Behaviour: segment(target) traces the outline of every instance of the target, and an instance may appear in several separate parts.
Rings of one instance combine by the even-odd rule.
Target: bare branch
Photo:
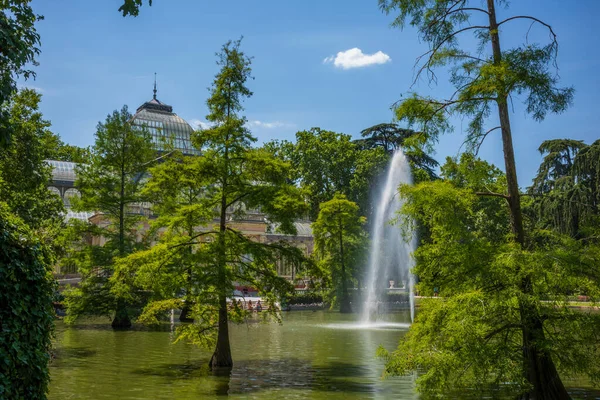
[[[419,70],[416,75],[411,86],[411,87],[415,85],[417,80],[425,69],[432,73],[430,66],[432,61],[432,59],[442,46],[457,35],[466,31],[476,29],[489,29],[489,26],[474,25],[474,26],[465,27],[448,35],[444,38],[432,49],[423,54],[416,59],[415,66],[419,64],[421,60],[427,55],[428,59]]]
[[[489,133],[493,132],[494,130],[501,129],[501,126],[497,126],[495,127],[490,129],[482,135],[482,136],[477,146],[475,153],[477,155],[483,142]]]
[[[556,42],[557,36],[553,29],[551,25],[548,24],[543,21],[531,16],[523,15],[519,15],[521,16],[516,16],[510,17],[498,23],[498,27],[507,22],[517,19],[528,19],[538,23],[548,28],[555,42]]]

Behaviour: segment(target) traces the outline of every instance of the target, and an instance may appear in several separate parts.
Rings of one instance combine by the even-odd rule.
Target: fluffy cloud
[[[256,120],[249,120],[246,125],[249,128],[267,129],[271,129],[287,127],[294,127],[294,125],[292,124],[278,121],[268,122]],[[212,123],[198,119],[192,119],[188,122],[196,129],[210,129],[213,125]]]
[[[339,52],[334,56],[327,57],[322,61],[327,64],[332,62],[335,67],[345,69],[358,68],[378,64],[384,64],[392,60],[391,58],[380,50],[373,54],[364,54],[360,48],[353,48],[348,50]]]
[[[197,129],[202,129],[202,130],[210,128],[212,126],[211,123],[197,119],[193,119],[189,121],[194,128]]]
[[[284,127],[291,126],[291,124],[284,123],[279,121],[267,122],[255,120],[251,120],[253,121],[248,121],[248,125],[249,127],[270,129]]]

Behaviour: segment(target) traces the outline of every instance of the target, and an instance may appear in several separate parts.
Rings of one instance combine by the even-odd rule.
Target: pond
[[[257,399],[415,399],[414,377],[397,377],[381,380],[383,362],[374,357],[379,344],[390,350],[395,349],[401,336],[406,332],[410,318],[408,312],[387,315],[387,321],[369,329],[359,329],[358,316],[320,311],[285,312],[283,324],[250,322],[243,325],[233,325],[230,330],[234,367],[229,377],[214,377],[209,372],[207,366],[211,353],[185,343],[172,344],[173,336],[168,325],[162,330],[149,330],[142,327],[131,331],[113,332],[108,321],[92,321],[68,328],[61,322],[57,323],[56,336],[56,357],[51,364],[51,382],[49,396],[50,400],[79,399],[209,399],[227,395],[232,398]],[[590,391],[575,390],[574,394],[580,398],[597,398]]]

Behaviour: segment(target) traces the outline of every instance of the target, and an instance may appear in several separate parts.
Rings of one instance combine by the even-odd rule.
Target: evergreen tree
[[[415,222],[431,233],[422,240],[414,255],[416,259],[415,274],[421,279],[418,285],[420,293],[431,294],[434,287],[439,288],[439,298],[424,301],[410,330],[393,354],[379,353],[387,357],[386,374],[408,374],[415,370],[422,371],[417,380],[418,388],[427,398],[442,393],[451,397],[460,392],[476,390],[497,397],[521,395],[537,399],[557,398],[550,395],[531,395],[535,388],[524,373],[523,344],[524,323],[520,303],[524,301],[534,305],[541,318],[544,335],[536,338],[536,345],[554,362],[563,376],[586,375],[597,383],[599,367],[598,327],[600,315],[592,311],[569,308],[572,293],[586,293],[596,305],[600,294],[600,274],[596,266],[600,260],[600,248],[545,229],[535,229],[535,220],[525,222],[528,227],[528,247],[524,250],[511,240],[511,229],[507,221],[509,212],[504,196],[480,196],[481,193],[500,192],[506,185],[505,175],[496,168],[465,153],[459,162],[450,159],[442,168],[441,180],[402,187],[401,194],[407,201],[403,211],[404,226],[411,228]],[[531,278],[531,291],[525,295],[520,289],[523,277]],[[546,381],[545,391],[553,388],[557,381]]]
[[[82,211],[95,211],[97,220],[94,226],[86,227],[88,240],[79,255],[82,278],[81,286],[67,294],[68,321],[73,321],[81,315],[91,314],[109,315],[113,317],[111,325],[115,328],[126,328],[131,326],[128,310],[128,301],[110,290],[113,282],[108,279],[113,275],[115,260],[127,256],[140,247],[138,231],[144,218],[143,212],[145,199],[141,192],[145,180],[144,176],[149,165],[156,155],[151,142],[151,135],[144,129],[139,129],[131,124],[132,116],[125,105],[120,111],[115,111],[107,117],[105,123],[99,123],[96,134],[96,140],[89,163],[78,165],[76,186],[81,191],[81,198],[74,201],[74,209]],[[103,241],[102,244],[91,242],[90,237]],[[118,282],[127,278],[123,276],[114,277]]]
[[[234,283],[246,284],[258,289],[272,315],[278,314],[274,304],[291,289],[291,284],[276,274],[275,263],[284,256],[295,261],[302,258],[300,250],[284,242],[266,243],[245,235],[239,223],[248,211],[259,209],[265,214],[270,224],[277,224],[277,230],[284,233],[295,233],[294,218],[306,210],[299,189],[288,183],[289,165],[263,149],[256,149],[251,146],[256,140],[245,126],[246,120],[239,113],[243,110],[242,101],[252,95],[246,84],[250,76],[250,60],[240,49],[240,41],[226,43],[218,55],[219,72],[215,77],[207,103],[210,112],[207,117],[214,127],[194,134],[193,142],[197,148],[202,150],[202,156],[183,158],[180,162],[169,161],[152,169],[148,190],[155,196],[157,211],[161,214],[157,224],[162,228],[158,244],[149,250],[132,255],[118,267],[119,272],[129,276],[135,270],[135,283],[154,291],[154,300],[146,307],[140,319],[146,322],[156,322],[159,315],[168,309],[188,307],[189,317],[194,319],[194,323],[181,325],[178,337],[215,348],[208,366],[215,371],[228,370],[233,366],[228,329],[229,320],[240,321],[245,313],[235,305],[228,306],[228,298],[233,295]]]
[[[506,3],[501,0],[488,0],[484,2],[464,0],[380,0],[380,5],[385,12],[400,12],[393,24],[402,28],[408,23],[417,29],[421,38],[429,45],[429,49],[419,60],[417,79],[424,73],[435,80],[434,69],[441,66],[450,66],[450,81],[457,89],[449,99],[439,100],[414,94],[399,103],[395,110],[398,120],[407,122],[409,127],[416,126],[431,140],[451,128],[447,120],[451,114],[469,117],[468,142],[472,150],[477,150],[482,141],[492,132],[499,131],[502,137],[506,176],[506,188],[497,192],[485,191],[479,194],[504,199],[508,205],[511,234],[506,242],[507,250],[501,264],[489,260],[487,266],[490,270],[501,267],[511,272],[503,282],[512,288],[511,297],[515,304],[516,326],[519,334],[511,337],[519,341],[520,355],[514,366],[520,373],[520,378],[510,377],[524,393],[523,398],[538,399],[565,399],[569,397],[559,376],[556,365],[563,362],[560,355],[549,343],[553,342],[548,329],[551,323],[546,314],[547,310],[541,306],[538,282],[537,259],[527,252],[535,235],[528,239],[525,231],[514,154],[508,102],[509,95],[524,98],[526,109],[536,120],[542,120],[548,112],[561,113],[571,104],[573,96],[573,88],[558,88],[558,76],[549,69],[556,58],[557,46],[556,36],[550,25],[532,16],[518,15],[498,21],[496,5]],[[500,45],[501,30],[519,21],[537,23],[550,33],[550,43],[542,46],[529,43],[503,51]],[[459,379],[437,364],[429,364],[430,372],[426,377],[444,377],[459,385]],[[473,52],[459,44],[459,37],[472,32],[479,43]],[[422,313],[418,323],[411,329],[415,332],[433,321],[434,314]],[[475,349],[485,351],[491,340],[481,336],[470,344],[476,345]],[[500,324],[489,330],[490,338],[507,332]],[[488,127],[488,119],[496,109],[499,125]],[[498,377],[510,364],[502,365],[498,356]],[[513,327],[510,314],[506,314],[507,327]],[[472,372],[469,362],[457,365]],[[419,351],[435,343],[425,340]],[[461,348],[457,346],[454,354],[449,348],[450,355],[459,353]],[[448,320],[438,319],[437,323],[445,324]],[[455,339],[458,332],[449,332]],[[435,196],[446,194],[433,192]],[[444,221],[436,221],[445,227]],[[451,236],[446,240],[457,240]],[[436,263],[441,269],[444,264]]]
[[[436,179],[437,177],[434,169],[438,167],[439,163],[429,155],[426,150],[430,152],[434,149],[426,149],[422,148],[426,145],[426,136],[410,129],[401,128],[397,123],[381,123],[362,130],[361,135],[363,139],[359,139],[354,141],[361,149],[370,149],[381,147],[390,155],[396,150],[401,148],[411,164],[413,175],[416,181]]]
[[[331,200],[321,204],[318,218],[312,225],[315,243],[315,253],[320,267],[328,281],[332,283],[335,295],[332,304],[338,303],[342,313],[350,313],[352,310],[348,288],[351,278],[363,260],[361,256],[364,252],[366,241],[366,233],[363,227],[366,221],[365,217],[360,217],[358,205],[346,199],[345,195],[337,194]]]

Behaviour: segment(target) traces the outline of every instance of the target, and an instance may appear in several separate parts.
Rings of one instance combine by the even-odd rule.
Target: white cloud
[[[40,87],[27,84],[24,84],[18,83],[17,86],[19,90],[28,89],[33,90],[39,93],[44,93],[44,89]]]
[[[252,120],[247,122],[249,127],[262,128],[271,129],[276,128],[287,127],[294,126],[291,124],[278,121],[268,122],[267,122],[256,120]]]
[[[188,122],[190,122],[193,128],[194,127],[196,129],[202,129],[202,130],[211,128],[212,126],[212,124],[206,121],[204,121],[197,119],[192,119]]]
[[[387,54],[386,54],[381,51],[371,54],[364,54],[360,48],[353,48],[348,50],[339,52],[334,56],[330,56],[324,59],[322,63],[333,63],[335,67],[345,69],[358,68],[378,64],[384,64],[392,60]]]
[[[279,121],[268,122],[256,120],[251,120],[246,123],[247,128],[267,129],[271,129],[289,127],[293,127],[296,125],[288,123]],[[189,121],[193,128],[198,129],[208,129],[215,125],[214,124],[203,120],[197,119],[190,119]]]

